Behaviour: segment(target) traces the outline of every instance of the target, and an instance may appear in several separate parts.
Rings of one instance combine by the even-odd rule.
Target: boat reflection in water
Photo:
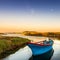
[[[53,55],[54,51],[52,48],[51,50],[46,53],[39,55],[33,56],[29,59],[32,60],[50,60]]]

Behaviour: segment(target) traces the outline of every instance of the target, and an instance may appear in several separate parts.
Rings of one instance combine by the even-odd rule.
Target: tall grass
[[[30,41],[31,40],[25,39],[27,38],[15,37],[2,37],[1,35],[0,40],[0,58],[6,56],[4,55],[8,55],[12,53],[11,52],[15,51],[15,50],[20,48],[26,45],[26,43]]]

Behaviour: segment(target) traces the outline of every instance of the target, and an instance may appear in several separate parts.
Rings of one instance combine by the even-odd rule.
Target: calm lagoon
[[[25,47],[20,49],[16,52],[15,53],[10,55],[7,57],[1,60],[28,60],[32,57],[32,53],[31,49],[27,46],[25,46]],[[51,60],[60,60],[60,41],[56,39],[55,38],[53,47],[54,51],[53,56],[52,55]],[[20,37],[27,38],[36,42],[42,40],[46,39],[46,37],[42,37],[30,36],[26,36],[19,34],[9,34],[4,36],[15,36]]]

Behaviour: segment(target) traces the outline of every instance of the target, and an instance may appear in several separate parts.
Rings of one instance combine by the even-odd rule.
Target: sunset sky
[[[19,32],[28,30],[29,31],[33,31],[48,32],[60,32],[60,0],[0,0],[0,32]]]

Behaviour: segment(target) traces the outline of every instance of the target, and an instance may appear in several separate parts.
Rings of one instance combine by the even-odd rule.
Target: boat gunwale
[[[41,44],[29,42],[28,44],[32,44],[40,46],[50,46],[50,44],[45,44],[41,43]]]

